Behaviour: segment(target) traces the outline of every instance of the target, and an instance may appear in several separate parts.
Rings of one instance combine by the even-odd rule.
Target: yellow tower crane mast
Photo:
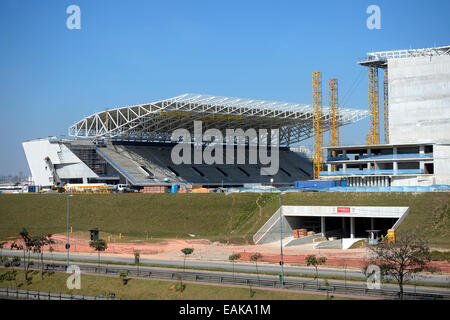
[[[369,135],[367,140],[368,144],[380,144],[380,137],[379,114],[379,96],[378,73],[378,69],[375,67],[370,67],[368,70],[368,74],[369,82],[368,86],[369,114]]]
[[[313,170],[314,179],[319,179],[323,164],[323,124],[322,97],[322,72],[312,72],[312,85],[313,115]]]
[[[339,146],[339,111],[338,88],[338,79],[328,79],[328,91],[329,109],[329,113],[328,117],[329,121],[329,146]],[[335,157],[335,151],[333,151],[332,156]],[[331,170],[335,171],[335,166],[333,166]]]

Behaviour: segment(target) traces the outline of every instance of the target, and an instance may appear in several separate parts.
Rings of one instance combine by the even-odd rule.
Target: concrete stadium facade
[[[369,53],[367,59],[359,64],[370,67],[383,68],[388,69],[389,125],[389,143],[349,146],[326,147],[325,151],[329,154],[326,160],[326,171],[321,172],[321,180],[346,180],[349,186],[369,186],[373,187],[450,185],[450,46],[435,48],[374,53]]]

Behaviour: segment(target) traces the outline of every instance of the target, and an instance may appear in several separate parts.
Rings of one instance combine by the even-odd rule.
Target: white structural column
[[[424,172],[424,162],[422,159],[419,163],[420,168],[421,172]],[[424,154],[424,146],[419,146],[419,152],[420,156],[423,156]]]
[[[393,156],[394,160],[393,163],[393,168],[394,172],[398,170],[398,162],[396,160],[397,151],[397,147],[393,147]]]
[[[325,236],[326,229],[325,218],[326,217],[321,216],[321,233]]]
[[[351,238],[355,238],[355,219],[356,218],[352,217],[350,219],[350,228]]]

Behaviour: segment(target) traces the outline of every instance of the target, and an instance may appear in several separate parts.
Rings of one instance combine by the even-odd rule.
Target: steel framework
[[[330,146],[335,146],[339,145],[339,111],[338,88],[338,79],[329,79],[328,84],[328,89],[329,111],[329,123],[330,121],[329,130],[329,140]]]
[[[193,133],[193,121],[202,121],[203,130],[214,128],[223,131],[227,129],[280,129],[280,144],[286,146],[294,145],[313,136],[312,105],[245,99],[195,94],[184,94],[173,98],[150,103],[107,110],[93,114],[81,120],[69,127],[68,132],[69,136],[80,138],[99,139],[115,139],[120,140],[170,142],[172,133],[175,129],[184,128]],[[350,124],[368,117],[367,111],[354,109],[341,109],[338,122],[342,125]],[[324,129],[328,130],[328,119],[324,119]]]
[[[389,105],[388,84],[388,72],[386,69],[383,73],[384,95],[384,140],[385,144],[389,144]]]
[[[378,70],[375,66],[368,69],[368,83],[369,117],[369,144],[379,144],[380,142],[379,114],[379,95],[378,74]]]
[[[322,94],[322,72],[312,72],[312,89],[313,111],[313,171],[313,175],[314,179],[319,179],[323,164],[323,117]]]
[[[338,79],[328,79],[328,89],[329,111],[329,115],[328,117],[330,125],[329,126],[329,146],[339,146],[339,111],[338,88]],[[335,171],[335,165],[332,166],[332,171]],[[332,156],[335,157],[335,151],[333,151]]]
[[[390,51],[375,52],[371,52],[367,53],[366,58],[358,63],[362,65],[369,66],[374,66],[382,68],[387,68],[387,59],[398,59],[414,57],[435,56],[450,55],[450,45],[448,46],[434,47],[430,48],[416,49],[396,50]]]

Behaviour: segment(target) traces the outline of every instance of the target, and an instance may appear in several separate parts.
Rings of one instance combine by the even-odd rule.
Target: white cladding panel
[[[432,57],[418,57],[388,60],[389,86],[389,127],[391,144],[433,142],[431,143],[450,143],[450,56],[434,56]]]
[[[57,173],[61,179],[83,178],[84,179],[98,177],[94,172],[63,144],[56,142],[51,143],[48,138],[24,141],[22,144],[33,179],[33,180],[36,185],[47,186],[52,185],[52,173],[50,168],[48,168],[44,159],[48,156],[55,166]]]
[[[434,172],[436,179],[436,184],[450,184],[450,145],[435,145],[433,150],[434,162]]]

